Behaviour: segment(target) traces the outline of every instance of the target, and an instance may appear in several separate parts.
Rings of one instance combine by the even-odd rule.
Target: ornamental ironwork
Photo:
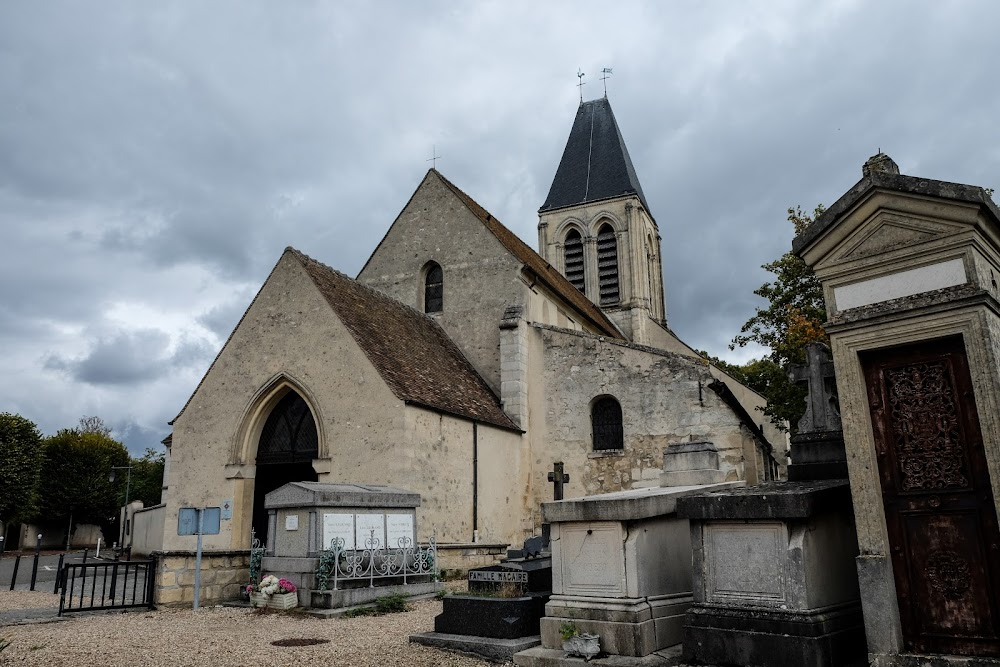
[[[886,371],[891,430],[895,443],[895,453],[901,476],[901,491],[912,491],[967,487],[969,483],[961,439],[960,415],[956,403],[952,379],[946,361],[931,361]]]
[[[438,566],[436,537],[432,535],[428,544],[423,546],[416,544],[409,537],[399,537],[396,548],[383,545],[373,529],[361,549],[345,549],[344,538],[332,538],[329,548],[320,555],[320,568],[316,574],[317,590],[337,590],[340,582],[369,580],[369,587],[375,587],[375,579],[401,578],[405,586],[408,578],[421,577],[430,577],[434,580],[438,580]]]

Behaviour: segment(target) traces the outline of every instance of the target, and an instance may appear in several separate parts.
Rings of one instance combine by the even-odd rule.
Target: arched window
[[[443,272],[441,268],[437,263],[431,262],[427,267],[425,276],[424,297],[424,307],[425,313],[441,312],[443,309]]]
[[[616,237],[613,228],[608,223],[600,228],[597,239],[598,275],[600,302],[601,306],[618,304],[620,300],[618,262]]]
[[[584,258],[583,242],[580,233],[576,230],[571,230],[566,236],[564,244],[565,274],[570,283],[580,291],[585,293],[585,281]]]
[[[620,450],[624,448],[623,441],[623,430],[622,411],[619,402],[611,397],[604,397],[597,400],[593,405],[591,410],[593,441],[593,451]]]
[[[289,391],[276,405],[269,416],[262,430],[256,458],[256,465],[296,463],[311,463],[318,455],[318,439],[315,422],[308,406],[302,397],[294,391]]]

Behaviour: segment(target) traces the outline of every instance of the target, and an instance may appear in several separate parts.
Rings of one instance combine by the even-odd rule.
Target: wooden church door
[[[910,652],[1000,656],[1000,534],[964,344],[960,336],[862,354],[877,454],[879,472],[905,647]]]
[[[292,389],[274,407],[262,429],[255,462],[256,469],[252,526],[255,537],[263,544],[267,539],[268,514],[264,504],[266,494],[290,482],[316,482],[318,477],[312,465],[313,460],[318,457],[318,437],[312,413],[305,400]]]

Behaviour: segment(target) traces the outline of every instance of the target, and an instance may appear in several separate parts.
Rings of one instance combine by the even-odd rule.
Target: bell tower
[[[561,271],[573,285],[607,313],[631,341],[642,344],[650,344],[651,327],[666,326],[659,232],[644,195],[608,99],[604,97],[580,104],[562,157],[546,200],[539,210],[539,251],[542,257]]]

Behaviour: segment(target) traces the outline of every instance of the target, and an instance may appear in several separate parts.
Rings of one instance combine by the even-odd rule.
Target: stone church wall
[[[439,541],[465,542],[472,540],[472,422],[407,405],[393,395],[357,344],[295,260],[283,257],[184,410],[174,423],[163,549],[172,551],[193,549],[193,538],[176,536],[178,507],[219,506],[226,498],[234,501],[233,519],[223,521],[221,534],[205,537],[205,550],[248,549],[252,513],[256,444],[253,426],[255,412],[266,418],[271,395],[290,382],[308,402],[318,423],[320,458],[313,463],[320,481],[389,484],[420,493],[424,503],[418,511],[419,539],[426,539],[436,527]],[[480,526],[488,523],[491,539],[512,536],[518,517],[505,512],[509,491],[514,489],[521,435],[480,424],[476,429],[480,469],[491,471],[480,478]]]
[[[564,495],[570,497],[658,485],[663,462],[663,449],[671,444],[700,440],[712,441],[718,449],[721,466],[730,481],[756,476],[754,446],[735,415],[707,385],[713,379],[708,365],[698,360],[639,346],[614,342],[593,335],[537,325],[529,326],[529,354],[540,362],[532,364],[532,373],[539,376],[528,397],[532,427],[532,504],[550,500],[552,489],[545,477],[553,461],[563,461],[571,478]],[[593,401],[604,396],[613,396],[620,404],[623,412],[624,450],[613,452],[593,452],[590,417]]]
[[[476,369],[497,394],[500,389],[500,368],[498,323],[507,305],[524,305],[527,288],[518,278],[521,265],[433,172],[429,174],[393,224],[358,276],[359,281],[423,312],[424,271],[428,262],[435,260],[443,269],[443,312],[432,315],[461,349]]]

